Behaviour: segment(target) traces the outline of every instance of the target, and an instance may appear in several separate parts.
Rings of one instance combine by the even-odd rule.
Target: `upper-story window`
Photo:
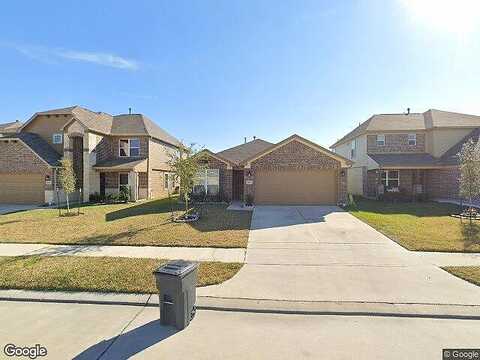
[[[122,157],[135,157],[140,156],[140,140],[138,139],[120,139],[119,144],[119,156]]]
[[[351,141],[351,147],[350,158],[353,159],[356,157],[356,148],[357,146],[356,139],[355,139]]]
[[[412,133],[414,134],[408,134],[408,145],[410,145],[415,146],[416,144],[416,134]]]
[[[377,134],[376,137],[376,145],[379,146],[384,146],[385,144],[385,135],[383,134]]]
[[[63,135],[59,133],[57,133],[52,135],[52,140],[53,144],[62,144],[63,142]]]

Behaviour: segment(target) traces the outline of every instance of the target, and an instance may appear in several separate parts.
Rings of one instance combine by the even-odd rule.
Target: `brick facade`
[[[427,171],[426,182],[427,190],[429,197],[434,198],[444,198],[459,199],[459,185],[460,171],[458,167],[456,168],[432,169]]]
[[[232,187],[233,171],[231,167],[224,162],[210,156],[207,157],[208,165],[208,169],[219,169],[219,189],[221,197],[223,200],[228,202],[232,200]]]
[[[251,168],[245,170],[244,181],[244,194],[254,196],[255,190],[255,172],[260,169],[265,170],[291,170],[314,169],[322,170],[323,169],[338,169],[337,174],[338,179],[337,188],[337,201],[342,202],[346,201],[347,195],[347,172],[340,169],[341,165],[339,161],[298,141],[294,140],[265,155],[251,163]]]
[[[385,134],[385,145],[381,146],[377,146],[376,139],[376,135],[367,135],[367,153],[373,154],[384,153],[425,153],[425,133],[416,133],[416,145],[408,145],[408,133],[392,133],[390,134]]]
[[[120,139],[140,139],[140,153],[139,157],[149,157],[149,137],[127,137],[109,136],[105,136],[98,144],[95,149],[97,156],[97,161],[100,162],[111,159],[115,159],[119,158],[119,143]]]
[[[10,140],[8,141],[0,140],[0,173],[18,174],[23,173],[52,174],[51,173],[49,166],[42,160],[28,147],[19,140]]]

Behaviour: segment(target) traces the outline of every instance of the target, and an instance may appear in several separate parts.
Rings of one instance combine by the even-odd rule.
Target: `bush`
[[[245,197],[245,205],[248,206],[253,206],[253,195],[249,194],[248,193]]]
[[[130,186],[121,186],[118,197],[118,200],[126,203],[126,202],[130,201],[131,197],[131,190]]]
[[[105,198],[100,194],[98,192],[94,192],[96,193],[90,194],[89,199],[90,202],[93,203],[99,203],[104,202]]]

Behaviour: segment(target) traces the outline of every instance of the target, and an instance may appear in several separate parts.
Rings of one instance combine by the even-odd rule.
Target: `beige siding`
[[[72,117],[69,115],[41,115],[36,117],[33,121],[26,125],[22,132],[29,132],[37,134],[50,144],[58,153],[63,154],[63,144],[53,144],[52,139],[52,135],[56,133],[64,133],[61,129]]]
[[[459,129],[433,129],[429,137],[431,144],[426,148],[429,148],[431,154],[436,157],[439,157],[445,153],[449,149],[456,144],[471,132],[474,128],[463,128]]]

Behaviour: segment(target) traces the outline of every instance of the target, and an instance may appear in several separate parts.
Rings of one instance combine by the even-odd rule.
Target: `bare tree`
[[[61,166],[59,172],[59,181],[65,193],[67,206],[67,213],[70,213],[69,199],[69,195],[75,191],[76,183],[76,179],[71,160],[69,159],[62,159],[60,162]]]
[[[479,142],[475,142],[471,139],[463,145],[461,150],[458,155],[460,162],[460,196],[469,200],[469,203],[472,204],[473,199],[479,195],[480,195],[480,146]]]

